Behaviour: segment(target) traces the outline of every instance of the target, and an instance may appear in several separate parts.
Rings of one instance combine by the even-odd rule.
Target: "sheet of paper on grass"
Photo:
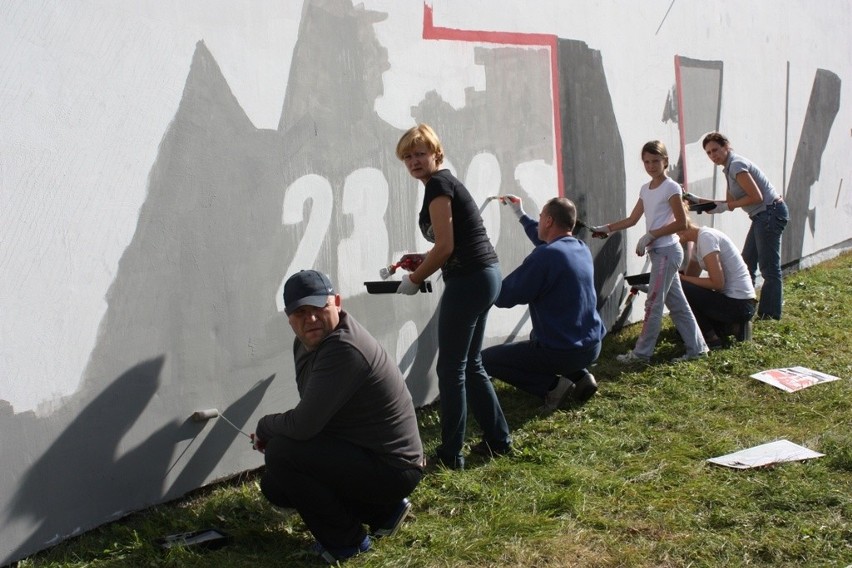
[[[817,384],[834,381],[840,378],[803,367],[791,367],[789,368],[783,368],[767,370],[750,375],[751,377],[771,385],[788,392],[794,392]]]
[[[824,456],[824,454],[818,453],[784,439],[765,444],[707,460],[707,461],[715,464],[738,469],[744,469],[760,467],[776,463],[805,460]]]

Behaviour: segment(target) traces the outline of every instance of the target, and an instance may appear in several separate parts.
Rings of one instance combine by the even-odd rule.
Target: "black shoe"
[[[597,392],[598,388],[597,384],[593,375],[587,372],[579,380],[575,382],[575,386],[571,393],[572,400],[580,404],[584,403],[590,399]]]
[[[369,537],[365,536],[361,543],[356,546],[352,546],[333,548],[327,548],[316,540],[309,548],[309,552],[323,560],[330,565],[338,565],[339,563],[371,549],[371,542]]]
[[[411,509],[411,503],[408,498],[403,498],[394,510],[389,519],[380,527],[374,530],[372,534],[374,538],[391,537],[395,535],[399,530],[404,520],[408,515]]]
[[[737,342],[750,341],[752,338],[753,326],[751,320],[744,322],[731,324],[729,329],[730,335],[734,336]]]
[[[513,450],[511,444],[509,444],[501,448],[493,447],[484,440],[470,447],[470,449],[472,454],[476,454],[488,458],[503,456],[511,454]]]
[[[459,457],[451,462],[436,454],[428,458],[425,470],[427,472],[432,472],[439,468],[442,468],[454,470],[464,470],[465,466],[464,457]]]

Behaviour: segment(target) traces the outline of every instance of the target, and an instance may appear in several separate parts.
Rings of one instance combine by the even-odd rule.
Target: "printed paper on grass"
[[[746,469],[766,466],[777,463],[806,460],[825,456],[819,453],[786,440],[782,439],[777,441],[757,446],[715,458],[708,459],[707,461],[714,464],[737,469]]]
[[[840,378],[803,367],[791,367],[789,368],[783,368],[767,370],[750,375],[751,377],[776,387],[787,392],[793,392],[818,384],[834,381]]]

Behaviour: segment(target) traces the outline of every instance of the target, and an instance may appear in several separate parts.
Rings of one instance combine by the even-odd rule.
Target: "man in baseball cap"
[[[335,296],[334,288],[328,276],[321,272],[314,270],[302,270],[289,278],[285,284],[284,291],[285,313],[289,316],[298,308],[304,305],[308,305],[320,308],[326,305],[330,296]]]
[[[327,275],[314,270],[303,270],[290,277],[284,285],[285,312],[296,337],[293,347],[299,402],[290,410],[261,417],[253,435],[254,447],[265,454],[266,469],[260,483],[262,493],[276,506],[296,509],[316,540],[311,551],[332,565],[370,549],[373,538],[395,535],[412,506],[407,498],[421,480],[423,469],[423,450],[411,397],[398,366],[371,334],[341,307],[341,299]]]

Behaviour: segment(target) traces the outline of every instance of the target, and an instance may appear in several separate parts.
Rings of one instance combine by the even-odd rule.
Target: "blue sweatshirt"
[[[536,247],[525,259],[521,265],[504,279],[500,294],[495,303],[499,307],[506,308],[528,303],[533,327],[531,338],[547,348],[567,350],[587,348],[601,341],[606,333],[605,327],[597,312],[597,298],[594,281],[593,259],[587,246],[576,238],[565,236],[546,244],[537,237],[538,222],[525,215],[520,219],[527,235]]]

